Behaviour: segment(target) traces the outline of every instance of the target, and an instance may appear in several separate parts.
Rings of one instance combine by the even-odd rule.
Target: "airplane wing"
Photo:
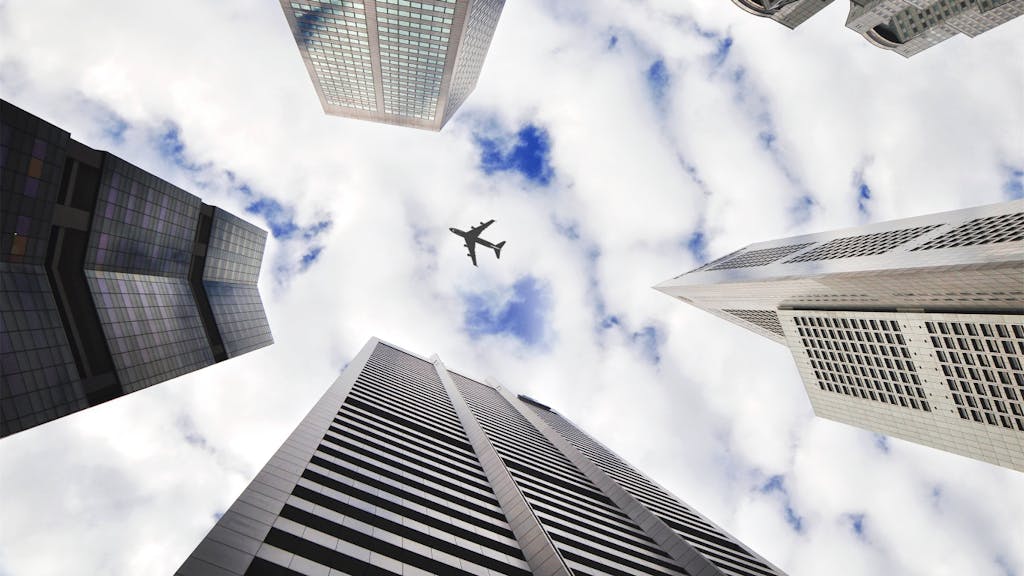
[[[476,243],[472,241],[467,240],[466,245],[468,251],[468,255],[471,259],[474,266],[477,266],[477,262],[475,253],[475,249]]]
[[[496,221],[492,219],[486,222],[483,222],[479,225],[470,229],[466,234],[467,241],[478,238],[483,231],[489,226]]]

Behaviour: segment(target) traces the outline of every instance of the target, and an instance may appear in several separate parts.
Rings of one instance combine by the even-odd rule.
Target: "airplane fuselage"
[[[494,249],[496,246],[488,241],[478,237],[473,240],[475,243],[488,248]],[[466,238],[467,233],[465,231],[454,228],[450,228],[450,231],[457,235],[461,237]]]

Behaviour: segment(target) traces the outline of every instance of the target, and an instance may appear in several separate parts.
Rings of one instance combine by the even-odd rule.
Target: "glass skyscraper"
[[[846,26],[859,33],[873,45],[909,57],[958,34],[974,37],[1024,14],[1024,0],[851,0]],[[732,0],[735,4],[750,13],[777,21],[790,28],[795,28],[829,4],[833,0]]]
[[[380,576],[420,574],[467,575],[686,575],[777,576],[783,573],[547,406],[489,382],[481,382],[447,369],[436,356],[428,360],[372,338],[177,571],[180,576],[375,574]]]
[[[788,347],[792,352],[816,415],[1024,472],[1024,200],[1002,203],[754,244],[656,286],[660,291]]]
[[[303,2],[281,0],[281,4],[322,107],[329,114],[438,131],[447,123],[475,86],[505,0],[430,0],[419,2],[403,0],[307,0]]]
[[[0,212],[0,363],[0,435],[5,436],[267,345],[273,341],[256,285],[267,233],[106,152],[96,151],[70,138],[70,134],[4,101],[0,101],[0,168],[2,187]]]

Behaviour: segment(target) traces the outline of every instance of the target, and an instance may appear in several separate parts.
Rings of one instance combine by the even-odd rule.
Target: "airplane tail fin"
[[[496,253],[496,258],[500,259],[500,255],[501,249],[505,244],[507,242],[503,241],[494,246],[494,249]]]

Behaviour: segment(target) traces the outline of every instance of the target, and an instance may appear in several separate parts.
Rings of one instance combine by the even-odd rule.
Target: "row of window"
[[[403,18],[411,18],[421,20],[428,22],[435,22],[447,25],[452,25],[452,19],[446,17],[407,11],[387,8],[383,6],[377,6],[376,11],[381,14],[386,14]],[[411,23],[405,25],[411,25]]]
[[[446,7],[424,2],[418,2],[406,0],[377,0],[381,4],[390,4],[403,7],[407,7],[429,11],[435,11],[450,15],[454,13],[454,8]],[[439,0],[437,1],[454,3],[454,0]]]
[[[425,24],[392,18],[382,17],[378,17],[378,22],[407,27],[418,30],[425,30],[445,34],[450,34],[450,28]]]

